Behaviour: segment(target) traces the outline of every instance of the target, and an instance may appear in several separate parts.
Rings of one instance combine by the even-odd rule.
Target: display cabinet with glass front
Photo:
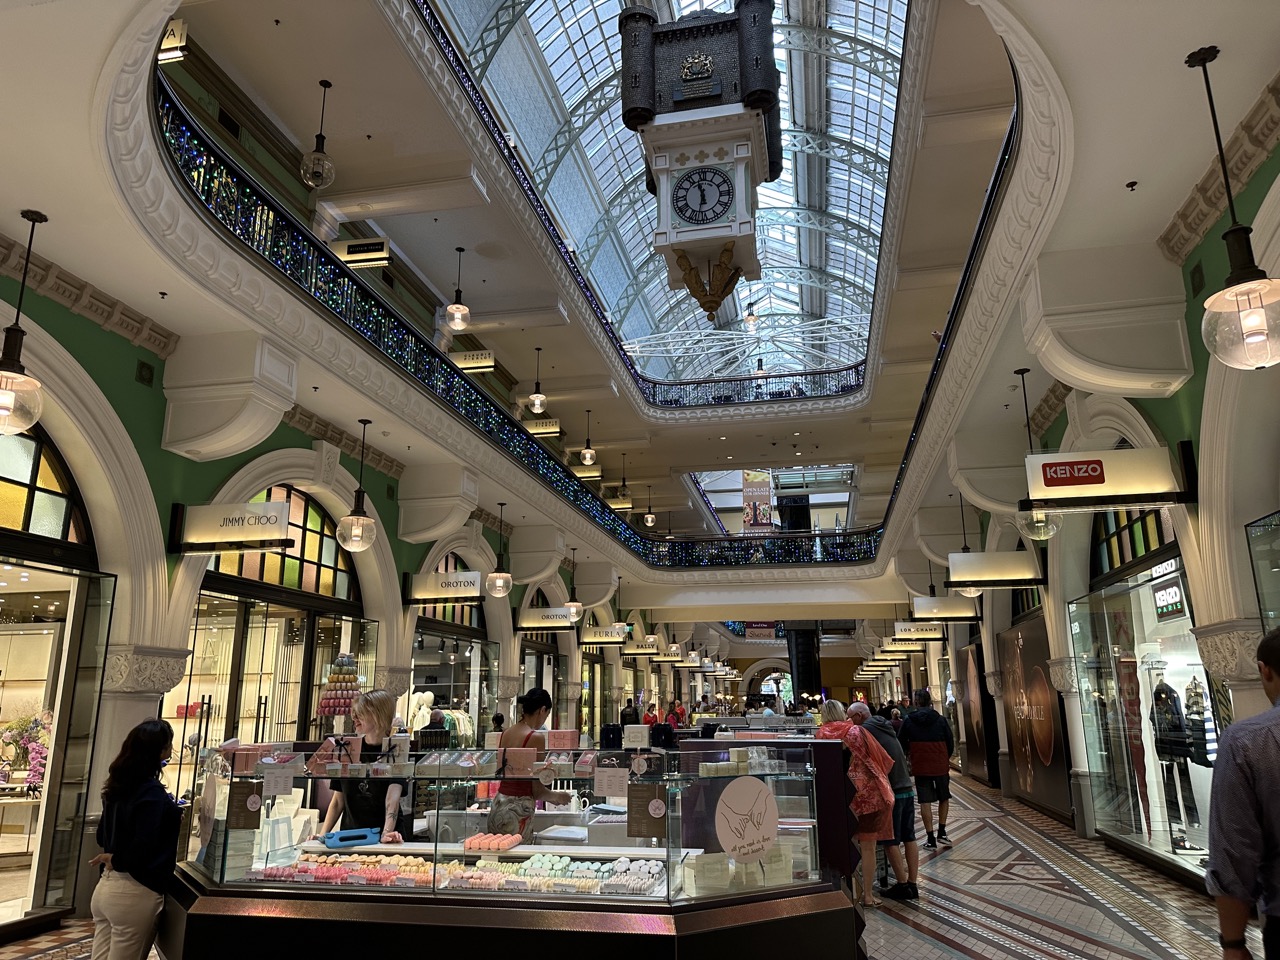
[[[544,757],[524,749],[427,752],[414,762],[398,761],[394,751],[372,764],[354,763],[338,749],[306,760],[282,744],[213,757],[200,808],[202,846],[187,867],[215,884],[284,891],[298,887],[383,887],[475,897],[489,896],[645,901],[673,903],[821,883],[810,746],[780,747],[743,743],[662,753],[560,749],[577,731],[557,739],[553,730]],[[353,790],[385,795],[388,785],[401,785],[407,843],[385,844],[366,831],[340,830],[323,839],[312,839],[330,786],[340,782],[348,796]]]
[[[1280,510],[1246,525],[1245,530],[1249,550],[1260,614],[1265,632],[1280,626]]]
[[[1166,552],[1138,573],[1068,604],[1070,627],[1080,675],[1079,686],[1097,831],[1107,838],[1165,856],[1196,872],[1203,870],[1208,844],[1208,808],[1218,734],[1229,712],[1227,692],[1205,671],[1194,636],[1181,559]]]

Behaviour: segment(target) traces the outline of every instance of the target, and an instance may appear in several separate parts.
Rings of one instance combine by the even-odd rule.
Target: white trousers
[[[155,939],[157,920],[163,906],[163,897],[133,879],[129,874],[110,870],[100,878],[91,899],[91,912],[94,922],[94,938],[90,960],[145,960]]]

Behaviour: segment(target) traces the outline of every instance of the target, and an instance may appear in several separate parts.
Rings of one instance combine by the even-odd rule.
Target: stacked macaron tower
[[[317,710],[319,716],[348,716],[354,698],[361,692],[355,658],[349,654],[339,654],[329,669],[328,677],[322,691]]]

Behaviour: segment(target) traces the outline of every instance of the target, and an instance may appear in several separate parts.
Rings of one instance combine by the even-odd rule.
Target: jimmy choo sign
[[[523,630],[566,631],[574,629],[574,625],[570,618],[569,610],[565,607],[552,607],[548,608],[527,608],[520,611],[517,623],[517,628]]]
[[[177,539],[180,550],[196,553],[202,549],[223,552],[258,550],[271,546],[281,546],[289,539],[287,502],[255,502],[251,503],[187,506],[176,505],[174,526],[181,530]]]

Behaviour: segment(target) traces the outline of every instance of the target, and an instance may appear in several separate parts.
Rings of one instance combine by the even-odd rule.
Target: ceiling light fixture
[[[1229,269],[1225,288],[1205,300],[1206,312],[1202,322],[1202,338],[1210,353],[1223,364],[1237,369],[1250,370],[1262,369],[1280,362],[1280,281],[1272,279],[1256,264],[1250,241],[1251,227],[1240,223],[1237,216],[1207,66],[1217,58],[1219,50],[1215,45],[1192,51],[1185,59],[1187,67],[1202,69],[1231,226],[1221,235],[1227,249]]]
[[[1034,508],[1025,511],[1021,510],[1014,515],[1015,523],[1019,531],[1025,536],[1034,541],[1046,541],[1052,538],[1061,528],[1063,521],[1062,514]],[[1025,378],[1030,368],[1019,368],[1013,372],[1021,378],[1028,445],[1028,454],[1033,455],[1037,452],[1035,443],[1032,436]]]
[[[757,357],[757,364],[755,372],[755,376],[758,378],[763,378],[767,375],[762,357]]]
[[[589,466],[595,463],[596,459],[596,451],[591,447],[590,432],[590,421],[591,409],[586,409],[586,431],[585,444],[579,455],[580,460],[582,464]]]
[[[366,441],[367,427],[372,421],[366,418],[362,418],[358,421],[362,426],[359,479],[351,512],[340,520],[337,526],[336,537],[339,543],[347,550],[354,553],[361,552],[370,548],[376,539],[377,529],[374,520],[368,516],[365,510],[365,491],[363,487],[363,473],[366,450]]]
[[[754,302],[749,302],[747,306],[747,311],[744,320],[744,328],[747,333],[755,333],[758,322],[758,317],[755,311],[755,306]]]
[[[647,485],[648,495],[648,508],[646,512],[643,516],[643,522],[646,527],[653,527],[656,523],[656,516],[652,510],[652,485]]]
[[[451,330],[458,332],[465,330],[469,324],[470,310],[463,301],[461,287],[461,261],[465,248],[460,246],[455,248],[458,255],[457,278],[454,301],[445,308],[447,324]]]
[[[629,500],[631,496],[631,491],[626,480],[626,458],[627,454],[625,452],[621,454],[622,463],[621,478],[621,484],[618,489],[618,499]]]
[[[664,539],[671,541],[675,539],[672,529],[672,511],[669,511],[668,516],[668,529]]]
[[[536,366],[535,389],[529,397],[530,408],[533,413],[540,414],[546,410],[547,398],[541,391],[540,378],[540,355],[543,349],[539,346],[535,347],[536,355]]]
[[[22,343],[26,333],[20,325],[24,297],[27,286],[31,255],[36,225],[48,221],[48,217],[39,211],[23,210],[20,215],[31,224],[13,325],[4,329],[3,347],[0,351],[0,435],[14,435],[22,433],[35,424],[41,415],[43,400],[40,381],[27,375],[21,360]]]
[[[571,548],[570,595],[569,600],[565,605],[570,621],[575,624],[583,617],[584,607],[576,595],[576,548]]]
[[[621,597],[622,579],[619,578],[618,585],[615,594],[615,598],[617,609],[617,613],[614,621],[612,625],[615,629],[626,629],[627,625],[625,618],[625,614],[621,602]]]
[[[960,492],[959,497],[960,513],[962,529],[962,551],[965,555],[971,552],[969,545],[967,543],[967,533],[965,520],[963,495]],[[970,586],[957,588],[957,592],[966,597],[975,597],[980,596],[983,588]]]
[[[319,83],[322,89],[322,106],[319,131],[315,138],[315,149],[302,157],[300,168],[302,180],[310,189],[322,189],[331,185],[336,180],[336,168],[332,160],[325,152],[325,139],[323,130],[327,92],[332,86],[330,81],[321,79]]]
[[[500,511],[499,522],[500,551],[497,558],[497,565],[495,571],[487,575],[485,582],[486,591],[491,597],[499,598],[507,596],[513,587],[513,579],[510,573],[505,570],[506,550],[506,543],[504,517],[505,502],[498,502]]]

